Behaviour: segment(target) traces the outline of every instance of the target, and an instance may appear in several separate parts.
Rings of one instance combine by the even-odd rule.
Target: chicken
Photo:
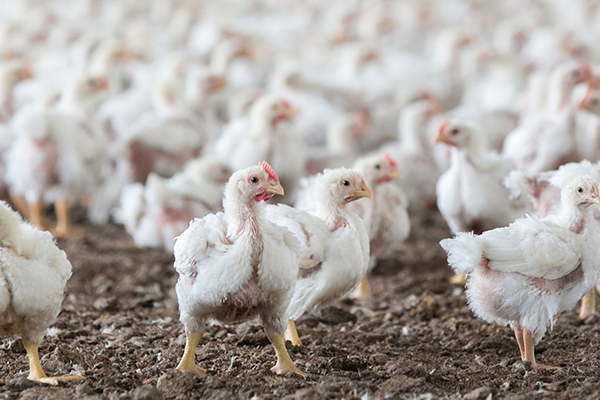
[[[522,118],[517,128],[507,135],[504,145],[503,154],[514,159],[518,167],[531,172],[538,172],[556,168],[567,161],[575,161],[576,153],[575,108],[571,105],[570,100],[575,85],[589,80],[592,72],[590,66],[583,62],[569,62],[557,66],[553,72],[549,82],[547,108],[544,112]]]
[[[368,186],[372,191],[373,199],[364,199],[351,204],[351,209],[361,216],[366,226],[370,241],[370,256],[369,271],[374,268],[378,260],[389,258],[401,247],[402,243],[408,236],[410,232],[410,223],[408,211],[408,199],[405,193],[396,185],[390,184],[392,180],[402,178],[395,162],[387,153],[359,158],[353,168],[362,173]],[[370,292],[370,286],[366,275],[358,287],[355,296],[360,299],[364,299]]]
[[[95,188],[108,161],[107,140],[89,119],[84,103],[88,96],[107,87],[107,80],[102,77],[84,77],[75,78],[72,83],[64,89],[61,99],[55,110],[37,109],[25,117],[12,133],[17,137],[6,155],[6,179],[12,199],[20,210],[27,210],[28,219],[38,228],[43,229],[41,213],[44,200],[54,202],[57,219],[57,224],[54,232],[56,236],[65,237],[71,234],[69,216],[70,204],[90,195]]]
[[[327,168],[334,168],[351,165],[360,153],[361,147],[360,139],[369,133],[370,127],[369,117],[365,112],[357,111],[351,114],[345,114],[335,119],[331,122],[327,131],[327,145],[324,147],[314,147],[310,148],[309,155],[305,167],[305,171],[307,175],[313,175]]]
[[[294,110],[286,101],[272,94],[266,94],[257,100],[253,105],[248,119],[233,120],[226,126],[220,138],[214,144],[214,154],[223,161],[230,164],[234,170],[240,169],[254,164],[262,159],[266,159],[279,173],[280,178],[288,194],[287,199],[295,192],[298,181],[303,174],[305,159],[305,147],[300,139],[290,133],[288,125],[282,123],[294,117]]]
[[[2,226],[0,254],[0,273],[2,280],[0,287],[0,332],[4,335],[20,334],[29,359],[29,374],[28,379],[53,385],[57,385],[59,381],[75,381],[84,379],[80,376],[70,376],[48,377],[42,369],[38,354],[38,347],[48,327],[53,324],[59,314],[67,280],[71,277],[72,270],[71,265],[64,252],[57,247],[51,235],[47,232],[41,232],[22,220],[6,203],[0,201],[0,222]]]
[[[30,65],[26,62],[14,60],[4,61],[0,63],[0,122],[6,122],[15,111],[15,106],[13,98],[13,89],[16,84],[21,81],[32,77],[32,73]]]
[[[489,150],[484,137],[474,126],[459,120],[443,121],[434,143],[442,142],[453,146],[451,166],[439,179],[436,187],[438,208],[453,233],[463,232],[473,230],[482,231],[504,226],[525,214],[530,208],[525,200],[512,201],[509,197],[509,192],[502,182],[511,170],[516,168],[513,162],[509,159]]]
[[[382,150],[387,153],[398,163],[398,167],[403,173],[405,179],[399,184],[408,196],[412,208],[420,209],[427,205],[427,201],[435,197],[435,188],[437,180],[441,173],[434,156],[434,152],[429,135],[428,127],[433,117],[441,112],[440,106],[433,97],[427,96],[427,100],[420,100],[410,104],[403,109],[399,119],[399,141],[384,146]]]
[[[358,215],[347,207],[348,203],[372,195],[360,172],[344,168],[339,168],[325,171],[312,179],[311,194],[313,209],[308,212],[303,212],[284,205],[266,208],[270,219],[292,231],[301,243],[302,250],[299,257],[300,267],[293,296],[286,313],[289,325],[287,335],[294,345],[301,345],[294,323],[304,313],[338,298],[358,285],[367,272],[369,264],[369,238],[364,223]]]
[[[207,134],[202,127],[200,121],[192,111],[183,105],[183,96],[179,91],[176,83],[169,80],[157,82],[154,92],[155,111],[144,114],[132,125],[125,140],[133,181],[144,183],[152,170],[162,176],[170,177],[180,170],[186,162],[200,155],[207,138]]]
[[[276,174],[266,162],[262,162],[257,166],[249,167],[234,173],[229,180],[224,191],[224,212],[193,220],[188,228],[177,240],[174,247],[175,262],[174,266],[179,274],[176,290],[180,311],[180,319],[184,325],[187,339],[185,352],[177,369],[183,372],[189,371],[201,376],[205,374],[205,370],[195,365],[195,349],[207,320],[225,323],[245,320],[260,315],[267,336],[276,350],[277,364],[271,370],[279,374],[290,372],[305,375],[293,363],[288,354],[283,339],[286,311],[291,299],[298,270],[297,260],[299,244],[292,234],[265,218],[263,201],[269,200],[274,194],[283,195],[283,189]]]
[[[169,179],[165,179],[152,172],[149,176],[145,186],[139,183],[135,183],[125,187],[121,195],[120,206],[115,212],[117,222],[123,223],[127,232],[131,235],[138,246],[161,247],[170,252],[173,250],[174,239],[186,229],[191,219],[203,217],[210,213],[215,213],[222,210],[222,195],[224,186],[231,174],[229,166],[209,156],[190,161],[183,171]]]
[[[467,290],[468,303],[475,315],[487,321],[512,326],[518,343],[522,360],[531,362],[534,368],[547,368],[535,360],[534,345],[542,339],[548,327],[558,313],[573,308],[581,296],[590,290],[600,277],[599,253],[600,243],[599,237],[600,226],[593,216],[598,213],[599,196],[596,183],[590,177],[576,177],[561,189],[561,206],[555,212],[542,219],[527,217],[519,219],[507,227],[487,231],[478,236],[471,233],[459,233],[455,238],[442,240],[440,244],[448,254],[448,262],[456,273],[466,271],[469,275]]]
[[[560,205],[560,193],[562,188],[571,180],[575,177],[582,175],[586,175],[592,177],[596,182],[600,181],[600,163],[593,164],[586,159],[578,163],[568,163],[553,171],[548,171],[536,174],[529,174],[519,170],[512,171],[505,180],[505,185],[511,190],[513,197],[517,197],[527,193],[527,196],[534,206],[538,218],[542,218],[555,211]],[[582,298],[579,317],[586,320],[595,310],[595,289],[593,289]]]
[[[579,158],[594,161],[600,160],[600,90],[593,86],[588,87],[584,98],[580,102],[578,107],[581,111],[577,115],[577,152]]]

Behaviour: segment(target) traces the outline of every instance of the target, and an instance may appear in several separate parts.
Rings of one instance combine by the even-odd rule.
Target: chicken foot
[[[285,337],[286,340],[290,340],[294,346],[302,346],[302,343],[300,339],[293,320],[288,320],[288,329],[286,330]]]
[[[58,382],[75,381],[79,381],[85,379],[81,376],[75,375],[52,377],[48,377],[44,372],[41,366],[38,353],[38,343],[30,341],[24,338],[23,337],[22,341],[27,353],[29,360],[29,371],[28,380],[36,381],[56,386]]]
[[[559,367],[552,366],[536,363],[534,353],[534,347],[535,341],[531,331],[526,329],[522,329],[522,338],[524,346],[524,361],[529,361],[534,369],[544,369],[548,370],[559,369]]]
[[[592,287],[592,290],[582,297],[581,302],[581,306],[579,316],[580,319],[585,319],[594,313],[596,308],[596,295],[595,293],[596,289]]]
[[[266,330],[267,337],[274,346],[277,358],[277,364],[270,370],[273,372],[279,374],[284,374],[289,372],[293,372],[304,377],[306,374],[298,369],[294,364],[289,355],[285,346],[284,338],[284,334],[277,334],[269,330]]]
[[[186,332],[186,344],[184,354],[179,364],[176,369],[182,372],[191,372],[200,377],[206,376],[206,370],[196,365],[195,364],[195,350],[200,339],[203,333],[203,330],[193,332]]]

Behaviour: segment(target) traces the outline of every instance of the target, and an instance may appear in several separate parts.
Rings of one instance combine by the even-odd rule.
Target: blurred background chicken
[[[402,178],[402,174],[398,171],[396,162],[386,152],[378,155],[366,156],[358,159],[353,168],[361,173],[372,193],[372,199],[363,199],[354,203],[350,206],[364,221],[369,237],[370,243],[369,250],[370,256],[369,271],[375,267],[378,261],[394,257],[402,246],[404,241],[410,233],[410,223],[408,211],[409,201],[402,189],[392,183],[395,180]],[[355,294],[357,298],[364,299],[370,292],[367,275],[358,286]]]
[[[150,174],[145,185],[138,183],[131,184],[124,189],[121,196],[119,208],[115,210],[116,220],[124,225],[127,232],[131,235],[138,246],[161,247],[170,252],[173,250],[174,239],[188,227],[190,220],[214,213],[222,210],[223,190],[224,186],[231,174],[229,166],[211,157],[204,157],[188,162],[183,171],[168,179],[163,178],[155,173]]]

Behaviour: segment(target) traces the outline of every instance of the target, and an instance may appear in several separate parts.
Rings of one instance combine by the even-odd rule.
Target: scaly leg
[[[266,330],[267,337],[273,345],[275,349],[277,358],[277,364],[270,370],[273,372],[279,374],[284,374],[288,372],[293,372],[304,377],[306,374],[298,369],[294,364],[289,355],[285,346],[284,339],[284,335],[275,333],[268,330]]]
[[[9,194],[11,202],[14,206],[25,218],[29,219],[29,208],[28,204],[26,200],[23,196],[17,195],[16,193],[10,192]]]
[[[513,328],[516,339],[520,350],[521,358],[522,361],[525,361],[525,353],[524,344],[523,331],[520,325],[518,324],[514,324]]]
[[[29,220],[34,226],[40,230],[45,230],[43,225],[42,214],[42,201],[36,201],[38,202],[29,203],[28,207],[29,211]]]
[[[201,377],[206,375],[206,370],[202,368],[195,365],[195,350],[200,339],[202,335],[203,330],[195,332],[186,332],[186,344],[184,354],[179,364],[176,369],[182,372],[192,372],[196,375]]]
[[[367,275],[366,275],[356,288],[352,296],[353,297],[357,299],[362,300],[366,298],[371,292],[371,290]]]
[[[28,379],[34,381],[50,384],[56,386],[59,381],[79,381],[84,379],[83,377],[76,375],[53,377],[48,377],[44,372],[40,364],[38,353],[38,343],[29,341],[23,338],[22,341],[28,355],[29,361],[29,371]]]
[[[523,335],[525,354],[525,361],[530,361],[534,369],[559,369],[559,367],[550,366],[536,363],[534,353],[534,339],[532,334],[528,329],[523,329]]]
[[[302,346],[302,344],[296,329],[294,321],[290,319],[289,321],[288,319],[288,329],[286,330],[285,337],[286,340],[290,340],[294,346]]]
[[[579,315],[580,319],[584,319],[591,315],[595,312],[595,304],[596,300],[595,287],[583,297],[582,296],[581,302],[581,306]]]
[[[65,238],[69,236],[70,232],[70,226],[69,215],[70,207],[68,201],[64,199],[58,199],[55,203],[55,209],[57,220],[57,224],[53,232],[56,237]]]

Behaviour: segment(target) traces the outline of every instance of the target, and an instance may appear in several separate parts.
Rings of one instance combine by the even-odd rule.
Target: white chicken
[[[600,277],[599,250],[600,226],[593,216],[599,211],[597,206],[600,202],[596,183],[590,177],[576,177],[561,189],[561,206],[555,212],[542,219],[527,217],[519,219],[507,227],[487,231],[478,236],[471,233],[459,233],[455,238],[442,240],[440,244],[448,254],[448,261],[456,273],[467,271],[470,279],[467,284],[467,296],[470,307],[477,316],[487,321],[512,326],[519,346],[522,360],[531,362],[534,368],[547,368],[535,362],[534,345],[541,340],[555,315],[565,310],[572,309],[583,294],[589,291]]]
[[[183,96],[175,82],[168,80],[156,82],[153,95],[155,110],[142,115],[131,127],[125,139],[132,175],[133,181],[144,183],[149,173],[155,171],[161,176],[170,177],[180,170],[186,162],[200,155],[204,145],[207,140],[207,136],[197,116],[183,104]]]
[[[4,335],[20,334],[29,359],[29,374],[28,379],[53,385],[57,385],[59,381],[74,381],[84,379],[80,376],[48,377],[42,369],[38,354],[38,347],[47,329],[56,319],[60,311],[66,284],[72,273],[71,265],[64,252],[57,247],[51,235],[47,232],[41,232],[22,220],[18,214],[10,209],[6,203],[0,201],[0,221],[2,228],[0,239],[2,245],[0,249],[0,273],[2,280],[0,287],[0,332]]]
[[[294,193],[299,179],[303,174],[305,159],[305,147],[299,138],[291,134],[289,127],[282,123],[293,117],[294,111],[286,101],[272,94],[266,94],[257,100],[253,105],[248,119],[234,120],[227,125],[221,136],[215,143],[214,154],[223,161],[229,163],[234,171],[255,164],[261,160],[267,160],[277,171],[282,183],[286,188],[288,197]]]
[[[174,239],[188,227],[190,219],[203,217],[210,213],[215,213],[221,211],[224,185],[232,174],[229,166],[211,157],[206,156],[192,161],[187,164],[183,171],[168,179],[163,178],[154,173],[149,175],[145,186],[139,183],[135,183],[124,188],[120,201],[120,206],[115,212],[115,219],[119,222],[124,224],[127,232],[131,235],[138,246],[161,247],[170,252],[173,250]]]
[[[106,139],[89,119],[84,104],[88,96],[107,87],[106,78],[83,76],[75,79],[64,91],[56,110],[35,109],[14,126],[13,134],[17,137],[6,155],[6,179],[12,199],[20,210],[27,210],[28,219],[38,228],[43,229],[41,213],[44,201],[54,202],[57,219],[55,236],[67,237],[71,232],[69,217],[69,211],[71,203],[81,200],[92,193],[108,160]]]
[[[441,112],[440,104],[432,97],[428,95],[427,100],[420,100],[408,105],[403,109],[398,122],[399,141],[384,146],[381,150],[387,153],[397,162],[399,170],[403,171],[404,178],[400,185],[407,195],[413,208],[421,208],[426,205],[427,201],[435,197],[435,185],[441,173],[434,157],[434,152],[428,129],[433,117]]]
[[[556,170],[543,172],[536,174],[529,174],[519,170],[512,171],[505,180],[505,185],[511,190],[513,197],[517,197],[526,194],[534,207],[538,218],[542,218],[555,211],[560,206],[561,194],[561,189],[574,178],[578,176],[584,175],[592,177],[596,182],[600,181],[600,163],[593,164],[586,159],[578,163],[568,163],[560,167]],[[579,315],[581,319],[585,319],[595,311],[595,289],[592,289],[587,295],[583,297]]]
[[[318,173],[327,168],[336,168],[353,164],[356,158],[360,154],[361,146],[360,139],[369,133],[371,127],[368,114],[362,111],[355,111],[355,112],[343,115],[331,121],[328,128],[326,137],[327,142],[325,147],[311,147],[309,150],[309,155],[306,161],[305,169],[306,175],[313,175]]]
[[[582,111],[577,113],[577,152],[579,158],[594,161],[600,160],[600,89],[591,84],[587,89],[585,96],[580,102],[578,108]]]
[[[378,260],[389,258],[394,255],[396,251],[400,249],[403,241],[407,238],[410,232],[410,223],[408,211],[408,198],[401,188],[394,184],[390,184],[392,180],[402,178],[402,174],[398,171],[396,162],[388,154],[384,153],[360,158],[352,168],[362,173],[368,186],[372,191],[372,198],[360,200],[349,205],[365,222],[370,241],[370,256],[369,271],[375,267]],[[367,275],[358,286],[355,294],[358,299],[365,299],[370,292],[370,288]]]
[[[507,225],[528,211],[530,207],[526,201],[520,200],[514,201],[509,198],[510,193],[503,183],[504,178],[508,175],[510,171],[516,168],[513,162],[509,159],[489,150],[484,137],[475,127],[459,120],[443,121],[434,143],[443,142],[452,146],[452,159],[450,168],[439,178],[436,189],[438,208],[453,233],[463,232],[474,230],[479,232]]]
[[[285,328],[285,313],[291,299],[298,271],[297,256],[299,248],[297,240],[285,229],[274,224],[265,217],[263,201],[270,199],[274,194],[283,195],[283,189],[276,174],[267,163],[261,162],[258,166],[248,167],[233,174],[226,185],[223,204],[224,212],[193,220],[188,228],[177,240],[174,247],[175,261],[174,266],[179,274],[176,290],[180,309],[180,319],[184,325],[187,339],[185,353],[177,368],[183,372],[189,371],[201,376],[205,374],[205,370],[195,365],[195,350],[207,320],[225,323],[244,320],[260,315],[267,336],[276,350],[277,364],[271,370],[279,374],[290,372],[304,375],[293,363],[288,354],[283,340]]]
[[[369,237],[363,221],[356,213],[347,207],[348,203],[364,197],[373,197],[360,172],[344,168],[339,168],[325,171],[313,178],[310,193],[313,209],[307,213],[284,205],[267,208],[267,216],[276,223],[288,228],[301,243],[300,268],[294,293],[286,314],[288,318],[288,330],[287,335],[294,345],[301,345],[294,322],[306,312],[340,297],[358,285],[367,272],[369,264]]]
[[[583,62],[569,62],[557,66],[550,78],[548,89],[547,109],[539,114],[530,115],[520,121],[519,126],[507,135],[503,149],[503,154],[514,159],[518,167],[531,172],[539,172],[556,168],[567,161],[576,161],[576,141],[575,108],[570,101],[574,86],[590,79],[591,75],[591,69],[589,65]]]

